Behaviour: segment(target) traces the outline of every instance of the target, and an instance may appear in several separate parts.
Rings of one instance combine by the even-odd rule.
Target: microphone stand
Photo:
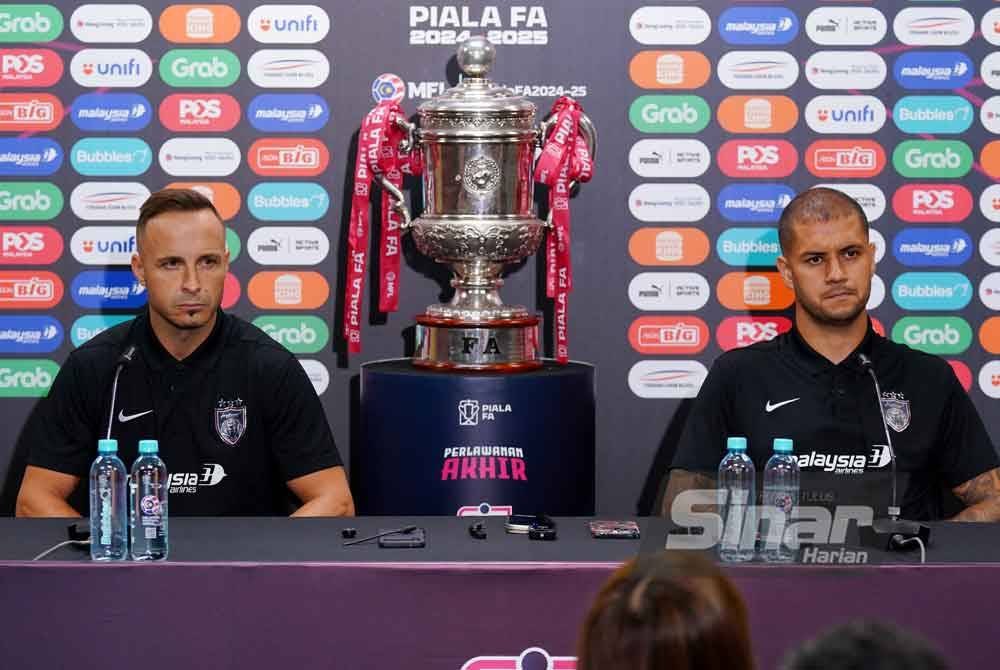
[[[907,544],[915,539],[925,548],[929,541],[930,527],[918,522],[898,519],[900,512],[897,495],[897,471],[896,456],[881,400],[882,396],[881,389],[870,358],[861,352],[857,356],[862,368],[867,371],[873,382],[880,415],[882,422],[891,464],[892,492],[891,504],[888,509],[888,518],[880,518],[874,519],[871,526],[860,526],[859,531],[862,545],[896,551],[908,550]]]

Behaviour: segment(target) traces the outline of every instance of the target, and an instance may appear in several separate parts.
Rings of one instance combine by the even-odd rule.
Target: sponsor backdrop
[[[571,356],[596,365],[598,402],[597,510],[625,514],[648,504],[687,398],[693,398],[718,353],[769,338],[789,328],[792,296],[775,275],[777,214],[797,191],[830,183],[857,198],[871,218],[880,261],[869,307],[888,337],[947,358],[995,434],[1000,418],[992,409],[1000,386],[1000,200],[1000,9],[989,2],[769,3],[759,6],[721,2],[657,5],[571,0],[532,3],[411,4],[386,0],[344,1],[323,4],[0,4],[0,407],[8,429],[0,445],[0,476],[12,457],[14,435],[70,350],[144,306],[146,297],[127,269],[137,208],[150,191],[176,183],[204,190],[225,217],[233,260],[223,306],[257,324],[298,355],[320,395],[346,458],[350,451],[352,386],[361,362],[406,354],[413,316],[448,293],[447,276],[406,242],[400,313],[376,316],[365,328],[363,355],[345,358],[339,339],[348,179],[360,120],[377,98],[401,97],[407,112],[455,82],[454,45],[470,34],[486,32],[499,46],[494,77],[535,100],[543,114],[560,94],[577,96],[600,131],[596,176],[573,201],[575,289],[570,302]],[[509,274],[504,296],[550,314],[537,258]],[[517,421],[517,398],[507,419]],[[398,408],[384,407],[387,422]]]

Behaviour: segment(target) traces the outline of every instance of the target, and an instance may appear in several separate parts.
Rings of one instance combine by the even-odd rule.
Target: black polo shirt
[[[220,310],[211,335],[190,355],[179,362],[164,349],[150,327],[147,313],[107,330],[70,353],[46,397],[40,401],[19,438],[29,442],[29,464],[81,477],[81,483],[69,501],[79,511],[86,513],[88,470],[96,454],[97,440],[106,436],[114,368],[122,352],[133,343],[140,354],[120,374],[111,435],[118,440],[119,454],[128,469],[136,458],[139,439],[159,439],[160,453],[170,474],[170,513],[176,515],[259,515],[286,514],[295,506],[285,481],[342,463],[316,392],[297,359],[260,329]]]
[[[946,491],[998,466],[998,455],[971,401],[945,360],[887,340],[875,333],[870,326],[859,348],[837,366],[811,348],[794,329],[770,341],[724,353],[716,360],[694,404],[673,459],[672,467],[715,476],[728,436],[746,436],[748,451],[757,469],[758,490],[774,437],[791,437],[802,472],[801,501],[805,506],[868,505],[875,508],[875,517],[885,516],[891,499],[891,471],[885,437],[872,379],[858,361],[858,353],[868,354],[878,378],[897,462],[898,497],[904,517],[919,520],[942,518]]]

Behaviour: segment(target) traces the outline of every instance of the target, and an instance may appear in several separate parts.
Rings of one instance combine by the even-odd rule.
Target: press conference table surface
[[[573,656],[580,621],[598,588],[616,566],[637,553],[662,549],[669,526],[661,519],[641,519],[643,540],[593,540],[584,519],[559,519],[559,540],[545,543],[503,532],[503,517],[484,518],[489,536],[483,541],[468,536],[469,517],[381,518],[348,519],[175,518],[170,521],[170,561],[156,564],[94,564],[81,549],[63,548],[37,564],[26,561],[65,538],[66,520],[0,519],[0,668],[120,667],[142,658],[142,668],[439,668],[552,670],[536,647],[553,656]],[[889,619],[930,637],[951,658],[953,668],[996,667],[996,603],[1000,601],[1000,525],[934,524],[926,565],[919,565],[919,553],[895,554],[869,549],[866,566],[792,565],[724,566],[748,602],[758,670],[774,668],[787,649],[834,623],[861,616]],[[342,547],[341,528],[356,527],[359,537],[411,523],[427,528],[427,547],[422,549],[381,549],[374,543]],[[496,660],[467,662],[483,655]]]

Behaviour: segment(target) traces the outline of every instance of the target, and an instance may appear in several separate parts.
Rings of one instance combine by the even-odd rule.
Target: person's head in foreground
[[[632,670],[751,670],[753,665],[746,608],[734,585],[723,575],[716,565],[693,553],[676,551],[640,556],[619,568],[602,587],[584,622],[578,652],[578,670],[611,670],[621,668]]]
[[[948,666],[937,652],[925,641],[893,625],[862,620],[833,628],[815,639],[804,644],[785,660],[781,670],[947,670]]]

